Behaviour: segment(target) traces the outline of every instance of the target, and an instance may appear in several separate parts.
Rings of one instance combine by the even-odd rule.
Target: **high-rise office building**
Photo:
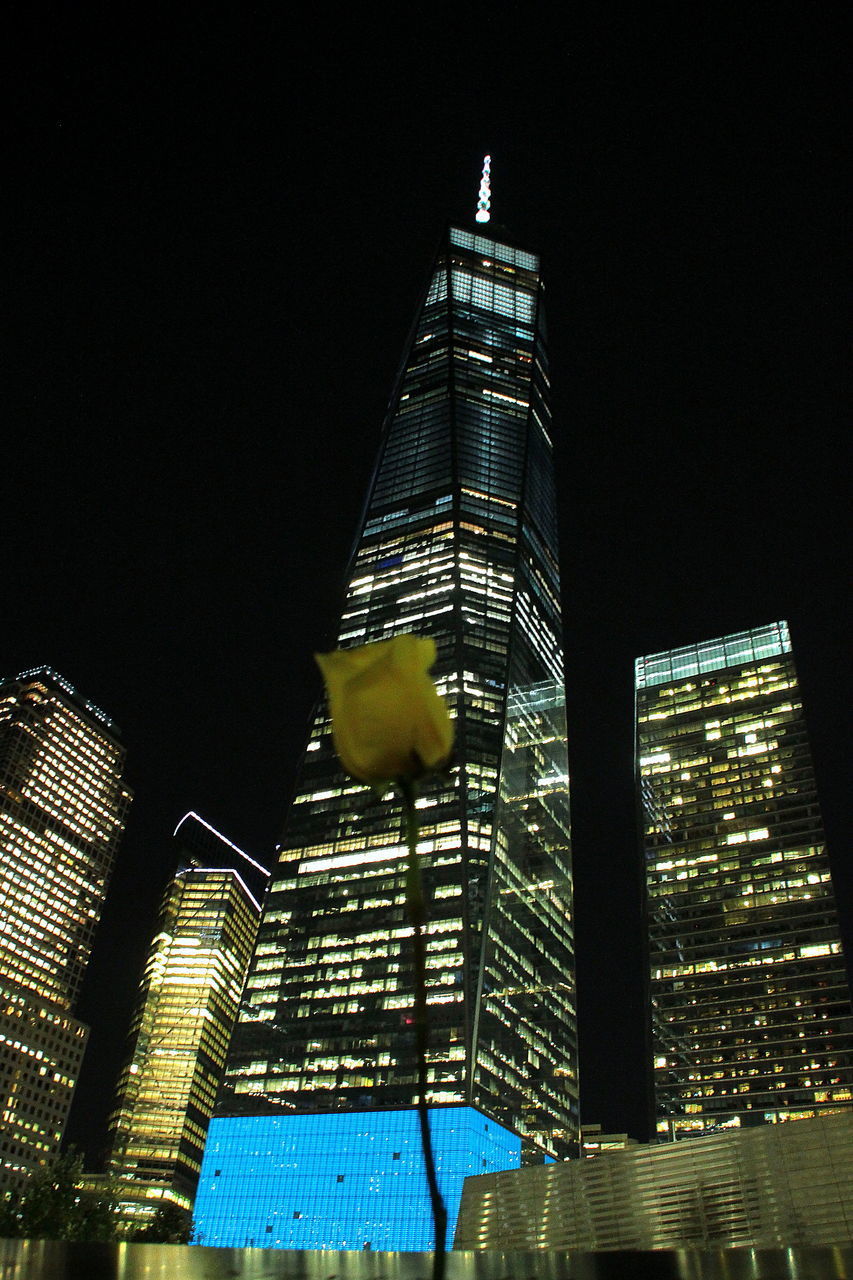
[[[165,1200],[189,1211],[193,1202],[209,1120],[212,1114],[260,917],[260,897],[269,873],[197,814],[189,812],[174,831],[182,863],[164,894],[143,974],[110,1123],[110,1151],[107,1170],[118,1189],[124,1227],[141,1226]]]
[[[54,670],[42,666],[0,683],[0,974],[0,1182],[11,1182],[44,1161],[59,1147],[89,1030],[72,1016],[131,798],[122,776],[125,753],[115,724]]]
[[[850,1108],[853,1095],[853,1021],[837,916],[802,705],[787,624],[781,622],[636,660],[636,769],[641,802],[646,868],[655,1107],[658,1135],[676,1138],[712,1132],[721,1128],[787,1120]]]
[[[464,1174],[574,1152],[578,1135],[573,932],[565,705],[548,373],[539,259],[504,236],[454,225],[444,235],[426,285],[394,389],[349,574],[337,643],[345,648],[411,631],[434,637],[439,652],[433,674],[455,720],[455,756],[449,777],[424,784],[418,802],[421,857],[430,913],[426,937],[430,1034],[428,1095],[440,1182],[448,1202],[451,1237]],[[334,752],[327,710],[321,704],[314,719],[272,881],[229,1062],[224,1098],[211,1127],[196,1207],[196,1226],[204,1242],[302,1247],[428,1248],[433,1232],[417,1129],[411,931],[406,918],[400,803],[382,800],[342,773]]]

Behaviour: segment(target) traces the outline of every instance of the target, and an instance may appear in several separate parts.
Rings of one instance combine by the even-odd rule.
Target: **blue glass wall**
[[[409,1251],[432,1250],[435,1241],[416,1110],[407,1109],[323,1114],[215,1118],[210,1125],[195,1208],[195,1243],[212,1246]],[[465,1176],[514,1168],[520,1165],[520,1139],[472,1107],[432,1108],[430,1118],[439,1184],[448,1209],[447,1247],[451,1247]]]

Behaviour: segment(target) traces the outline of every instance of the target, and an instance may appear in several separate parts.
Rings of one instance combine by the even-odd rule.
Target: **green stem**
[[[405,830],[407,847],[406,908],[413,930],[414,980],[414,1021],[417,1055],[418,1079],[418,1108],[421,1138],[434,1225],[435,1247],[433,1262],[433,1280],[443,1280],[445,1269],[447,1211],[438,1187],[426,1100],[427,1073],[428,1023],[426,991],[426,949],[423,928],[426,917],[422,883],[417,853],[418,823],[415,806],[416,790],[412,781],[407,779],[400,782],[404,800]]]

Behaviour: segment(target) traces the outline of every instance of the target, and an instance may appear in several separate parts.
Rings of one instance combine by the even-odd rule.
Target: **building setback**
[[[853,1021],[837,916],[802,705],[787,624],[778,623],[636,660],[636,765],[645,849],[656,1127],[660,1137],[691,1137],[729,1127],[809,1117],[850,1107],[853,1096]]]
[[[268,873],[196,814],[189,813],[174,832],[182,854],[182,865],[165,890],[142,978],[109,1127],[108,1176],[118,1185],[124,1228],[142,1225],[165,1200],[189,1211],[193,1203],[209,1120],[212,1114],[260,917],[258,897]]]
[[[578,1133],[576,1038],[566,726],[548,376],[539,260],[504,236],[451,225],[439,246],[396,382],[349,574],[337,643],[344,648],[409,632],[433,636],[439,653],[433,674],[455,720],[456,746],[450,775],[424,784],[418,803],[421,854],[428,901],[429,1091],[439,1170],[453,1225],[464,1173],[516,1163],[576,1152]],[[325,706],[320,704],[313,721],[263,918],[230,1059],[223,1101],[211,1126],[195,1214],[204,1243],[328,1248],[420,1249],[432,1246],[432,1226],[417,1134],[412,959],[404,902],[404,853],[399,800],[382,800],[340,772]]]
[[[11,1185],[58,1150],[79,1073],[89,1028],[72,1017],[131,799],[122,777],[125,753],[115,724],[55,671],[42,666],[0,683],[0,996],[0,1186]]]

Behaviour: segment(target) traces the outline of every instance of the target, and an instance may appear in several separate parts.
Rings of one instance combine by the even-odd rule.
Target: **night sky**
[[[644,1138],[639,873],[632,781],[633,658],[784,617],[791,623],[845,929],[853,932],[846,747],[849,742],[848,480],[843,287],[843,7],[839,4],[663,5],[616,19],[606,6],[569,6],[558,25],[540,4],[313,6],[297,29],[281,3],[175,6],[171,12],[111,5],[42,5],[7,42],[4,309],[4,588],[0,673],[50,663],[122,726],[134,802],[78,1012],[93,1028],[68,1137],[97,1155],[156,903],[177,859],[170,832],[192,807],[254,856],[271,863],[319,682],[310,654],[333,643],[346,563],[406,334],[445,221],[473,217],[483,152],[492,153],[494,218],[543,257],[554,391],[574,825],[583,1120]]]

